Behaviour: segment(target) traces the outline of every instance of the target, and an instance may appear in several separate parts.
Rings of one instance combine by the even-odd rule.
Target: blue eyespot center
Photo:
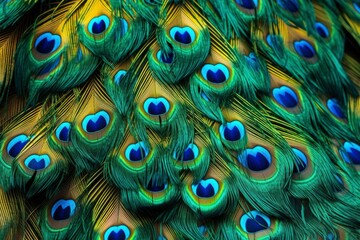
[[[160,49],[157,53],[157,55],[156,55],[158,60],[162,62],[167,64],[171,64],[173,61],[174,55],[175,54],[171,52],[167,54],[164,54]]]
[[[202,67],[201,72],[203,78],[210,82],[215,83],[217,84],[222,83],[229,79],[230,75],[230,72],[227,67],[223,64],[220,63],[215,65],[210,64],[206,64]]]
[[[319,35],[320,36],[323,38],[328,38],[330,34],[328,29],[326,25],[320,22],[316,22],[315,24],[315,28],[317,32]]]
[[[97,132],[107,127],[110,121],[110,116],[106,111],[102,110],[94,114],[87,115],[82,122],[82,127],[86,132],[91,133]]]
[[[88,25],[88,31],[92,34],[100,34],[106,31],[108,28],[110,24],[110,20],[108,16],[104,15],[102,15],[97,17],[96,17],[91,20]]]
[[[55,133],[58,140],[59,139],[61,141],[66,142],[70,141],[70,134],[71,124],[68,122],[64,122],[59,125],[60,126],[56,129]]]
[[[346,163],[358,165],[360,164],[360,145],[356,143],[348,141],[343,144],[343,148],[339,150],[339,153]]]
[[[228,141],[237,141],[241,139],[245,136],[245,128],[243,124],[239,121],[235,120],[236,121],[229,122],[220,126],[219,129],[220,134],[222,138]]]
[[[196,194],[198,197],[203,198],[209,198],[213,197],[218,193],[219,189],[219,184],[216,180],[212,178],[209,178],[205,180],[201,180],[198,184],[193,184],[191,188],[192,188],[192,192]]]
[[[292,148],[292,150],[295,154],[296,155],[296,159],[294,165],[295,165],[293,171],[295,173],[299,173],[305,170],[308,164],[308,160],[305,154],[300,150],[296,148]]]
[[[112,226],[107,229],[104,234],[104,240],[125,240],[129,238],[131,233],[129,228],[125,225],[121,225],[117,226]]]
[[[269,228],[271,224],[270,218],[267,216],[255,210],[253,210],[243,215],[240,220],[240,225],[243,230],[248,233],[255,233]]]
[[[198,157],[199,153],[199,149],[198,148],[195,144],[192,143],[187,146],[187,147],[184,151],[182,155],[179,156],[178,157],[176,152],[174,152],[173,157],[179,161],[184,161],[184,162],[193,160]]]
[[[328,99],[326,103],[327,107],[332,114],[336,117],[341,119],[345,119],[346,117],[338,100],[334,98],[330,99]]]
[[[198,226],[198,229],[201,234],[201,235],[205,236],[205,235],[207,232],[207,227],[204,225],[200,225],[202,226]]]
[[[40,170],[47,168],[50,164],[50,157],[46,154],[42,155],[32,154],[26,158],[24,162],[26,167],[30,169],[31,170],[37,171]]]
[[[187,26],[187,27],[180,28],[182,27],[174,27],[170,30],[170,34],[171,38],[178,42],[182,44],[190,44],[194,42],[196,37],[196,35],[193,29],[192,28]]]
[[[160,192],[166,189],[167,189],[168,185],[166,181],[158,175],[154,175],[146,187],[146,189],[152,192]]]
[[[308,41],[304,40],[299,40],[301,41],[295,41],[294,43],[294,47],[297,54],[304,58],[311,58],[315,57],[316,53],[315,49],[314,48]]]
[[[76,204],[74,200],[70,199],[60,199],[54,204],[51,210],[51,215],[53,219],[58,221],[65,220],[66,220],[72,217],[75,213],[76,208]]]
[[[336,239],[334,234],[332,233],[328,233],[325,240],[335,240]]]
[[[114,79],[114,83],[118,85],[119,85],[120,82],[125,75],[126,75],[127,71],[123,70],[120,70],[115,74]]]
[[[35,47],[36,51],[42,54],[48,54],[53,52],[57,50],[59,47],[61,43],[61,38],[59,35],[53,34],[49,32],[45,32],[38,37],[37,38],[34,45],[35,45]]]
[[[144,142],[137,142],[139,143],[131,144],[126,148],[125,152],[125,156],[128,160],[133,161],[140,161],[144,159],[148,156],[149,152],[149,150],[146,146]]]
[[[297,106],[298,104],[298,98],[295,92],[289,87],[285,86],[281,86],[280,88],[274,88],[272,92],[274,99],[281,105],[286,108],[293,108]]]
[[[144,103],[144,110],[150,115],[155,116],[159,116],[167,113],[170,109],[170,105],[169,101],[165,98],[164,97],[160,97],[158,98],[148,98]]]
[[[268,168],[272,162],[272,158],[270,152],[265,148],[261,146],[257,146],[253,148],[249,148],[244,151],[238,157],[239,162],[245,167],[248,168],[253,171],[262,171]]]
[[[266,37],[266,41],[269,46],[273,48],[277,45],[275,44],[278,44],[278,39],[276,35],[274,34],[268,34]]]
[[[20,134],[11,139],[7,145],[7,152],[11,157],[15,158],[21,151],[29,141],[29,137],[28,136],[24,134]]]

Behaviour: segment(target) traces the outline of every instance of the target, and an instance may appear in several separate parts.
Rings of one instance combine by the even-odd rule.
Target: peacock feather
[[[115,240],[138,239],[256,239],[343,240],[360,239],[360,0],[198,0],[88,0],[36,1],[0,0],[0,239],[80,239]]]

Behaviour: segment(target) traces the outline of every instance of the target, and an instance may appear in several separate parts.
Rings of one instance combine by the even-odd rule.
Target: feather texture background
[[[360,1],[354,0],[198,0],[88,0],[38,1],[2,0],[0,4],[0,172],[0,239],[220,239],[360,239],[360,46]]]

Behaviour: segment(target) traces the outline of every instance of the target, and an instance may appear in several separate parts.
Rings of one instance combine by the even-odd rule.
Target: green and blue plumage
[[[360,169],[360,58],[360,2],[349,0],[270,0],[213,0],[205,1],[181,0],[98,0],[34,1],[0,0],[0,194],[0,239],[159,239],[360,239],[359,173]]]

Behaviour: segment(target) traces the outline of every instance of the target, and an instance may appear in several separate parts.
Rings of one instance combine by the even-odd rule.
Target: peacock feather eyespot
[[[316,22],[315,24],[315,28],[318,34],[323,38],[327,38],[331,35],[330,34],[329,30],[326,25],[320,22]]]
[[[314,47],[313,47],[311,43],[306,40],[300,40],[294,42],[294,48],[297,54],[302,57],[308,59],[312,58],[316,56],[316,52]]]
[[[153,180],[152,179],[146,187],[147,190],[151,192],[159,192],[163,191],[168,188],[168,184],[160,181]]]
[[[255,233],[269,228],[271,224],[270,218],[264,214],[256,210],[253,210],[243,215],[240,220],[240,225],[243,230],[248,233]]]
[[[219,130],[220,134],[222,138],[228,141],[237,141],[243,138],[245,134],[245,128],[243,124],[239,121],[235,120],[234,121],[228,122],[222,125],[220,125]]]
[[[330,98],[332,99],[328,99],[326,103],[327,107],[332,114],[336,117],[341,119],[345,119],[346,117],[338,100],[334,98]]]
[[[299,173],[305,170],[308,164],[308,160],[305,154],[300,150],[296,148],[292,148],[292,151],[295,153],[296,157],[296,162],[293,164],[295,165],[293,171],[295,173]]]
[[[195,41],[196,37],[195,31],[190,27],[188,26],[184,27],[180,27],[176,26],[170,29],[170,35],[172,39],[179,43],[187,45],[192,43]]]
[[[86,132],[91,133],[97,132],[107,127],[110,121],[110,116],[106,111],[102,110],[94,114],[90,114],[85,117],[82,122],[82,127]]]
[[[360,145],[356,143],[348,141],[344,143],[342,148],[339,151],[340,156],[341,156],[346,163],[358,165],[360,164]]]
[[[258,64],[258,59],[254,52],[250,52],[247,57],[246,55],[245,58],[247,62],[251,67],[256,69],[257,68],[259,63]]]
[[[198,184],[193,184],[191,187],[193,193],[197,196],[201,198],[209,198],[213,197],[218,193],[219,189],[219,184],[216,180],[212,178],[209,178],[205,180],[201,180]]]
[[[274,34],[267,34],[266,39],[267,44],[271,47],[273,48],[274,46],[274,44],[276,44],[278,40],[277,41],[277,36]]]
[[[208,229],[205,225],[201,225],[197,227],[199,228],[198,229],[201,234],[201,235],[205,236],[208,230]]]
[[[129,238],[131,233],[130,229],[125,225],[120,225],[116,226],[112,226],[107,229],[104,234],[104,240],[125,240]]]
[[[148,156],[149,152],[149,149],[145,146],[144,142],[139,142],[137,143],[136,143],[128,145],[125,151],[125,157],[130,161],[140,161],[144,159]]]
[[[332,233],[328,233],[325,240],[335,240],[336,238],[336,236]]]
[[[230,72],[229,69],[223,64],[219,63],[215,65],[211,64],[206,64],[202,67],[201,72],[203,78],[212,83],[219,84],[224,82],[228,80],[230,76]]]
[[[299,101],[297,95],[294,91],[294,90],[287,86],[282,86],[279,88],[274,88],[272,91],[273,96],[277,103],[286,108],[293,108],[297,106]]]
[[[284,9],[292,13],[298,12],[299,10],[299,4],[297,0],[277,0],[278,5],[282,7]]]
[[[165,98],[164,97],[160,97],[158,98],[149,98],[145,101],[143,106],[146,113],[153,116],[158,116],[166,114],[170,109],[170,105],[169,101]]]
[[[159,50],[156,55],[158,60],[163,63],[170,64],[173,62],[174,57],[174,53],[171,52],[167,54],[165,54],[160,50]]]
[[[122,78],[126,75],[127,71],[125,70],[119,70],[114,76],[114,83],[118,85],[119,85],[120,82]]]
[[[50,157],[46,154],[40,155],[36,154],[32,154],[25,159],[24,163],[25,165],[28,169],[36,171],[45,169],[46,168],[50,165]]]
[[[253,148],[249,148],[243,151],[238,157],[239,162],[245,167],[253,171],[262,171],[266,169],[271,165],[272,159],[270,152],[267,149],[262,146],[257,146]]]
[[[179,161],[185,161],[183,162],[190,161],[191,161],[195,159],[199,156],[199,148],[195,145],[197,144],[192,143],[187,146],[187,147],[184,151],[182,155],[178,156],[179,155],[175,152],[174,151],[173,157]]]
[[[72,217],[75,213],[76,208],[76,204],[74,200],[72,199],[59,199],[59,200],[55,202],[55,203],[52,207],[51,212],[51,216],[54,220],[59,221],[66,220]]]
[[[52,34],[51,32],[46,32],[39,35],[35,41],[35,42],[34,46],[37,52],[43,54],[49,54],[57,50],[60,46],[61,42],[61,38],[60,36],[56,34]]]
[[[258,4],[258,0],[235,0],[236,4],[237,4],[242,7],[246,9],[251,9],[249,10],[257,8]]]
[[[191,1],[183,0],[128,0],[70,1],[32,0],[0,0],[0,50],[0,71],[6,75],[0,81],[0,131],[3,156],[0,162],[1,236],[12,239],[13,233],[41,236],[45,239],[103,239],[107,240],[152,239],[275,239],[280,238],[339,239],[360,239],[359,176],[356,171],[360,171],[360,142],[358,138],[359,102],[358,89],[360,62],[356,41],[360,43],[360,0],[230,0]],[[32,228],[27,232],[16,228],[16,224]]]
[[[92,19],[90,21],[88,25],[88,31],[92,34],[96,35],[97,34],[101,34],[105,32],[108,28],[110,24],[110,20],[108,16],[104,15],[99,15],[101,16],[95,17]]]
[[[68,122],[62,122],[58,127],[55,132],[57,139],[63,142],[69,142],[70,140],[70,136],[71,124]]]
[[[29,141],[29,137],[23,133],[12,138],[7,145],[7,154],[14,158],[17,156]]]

